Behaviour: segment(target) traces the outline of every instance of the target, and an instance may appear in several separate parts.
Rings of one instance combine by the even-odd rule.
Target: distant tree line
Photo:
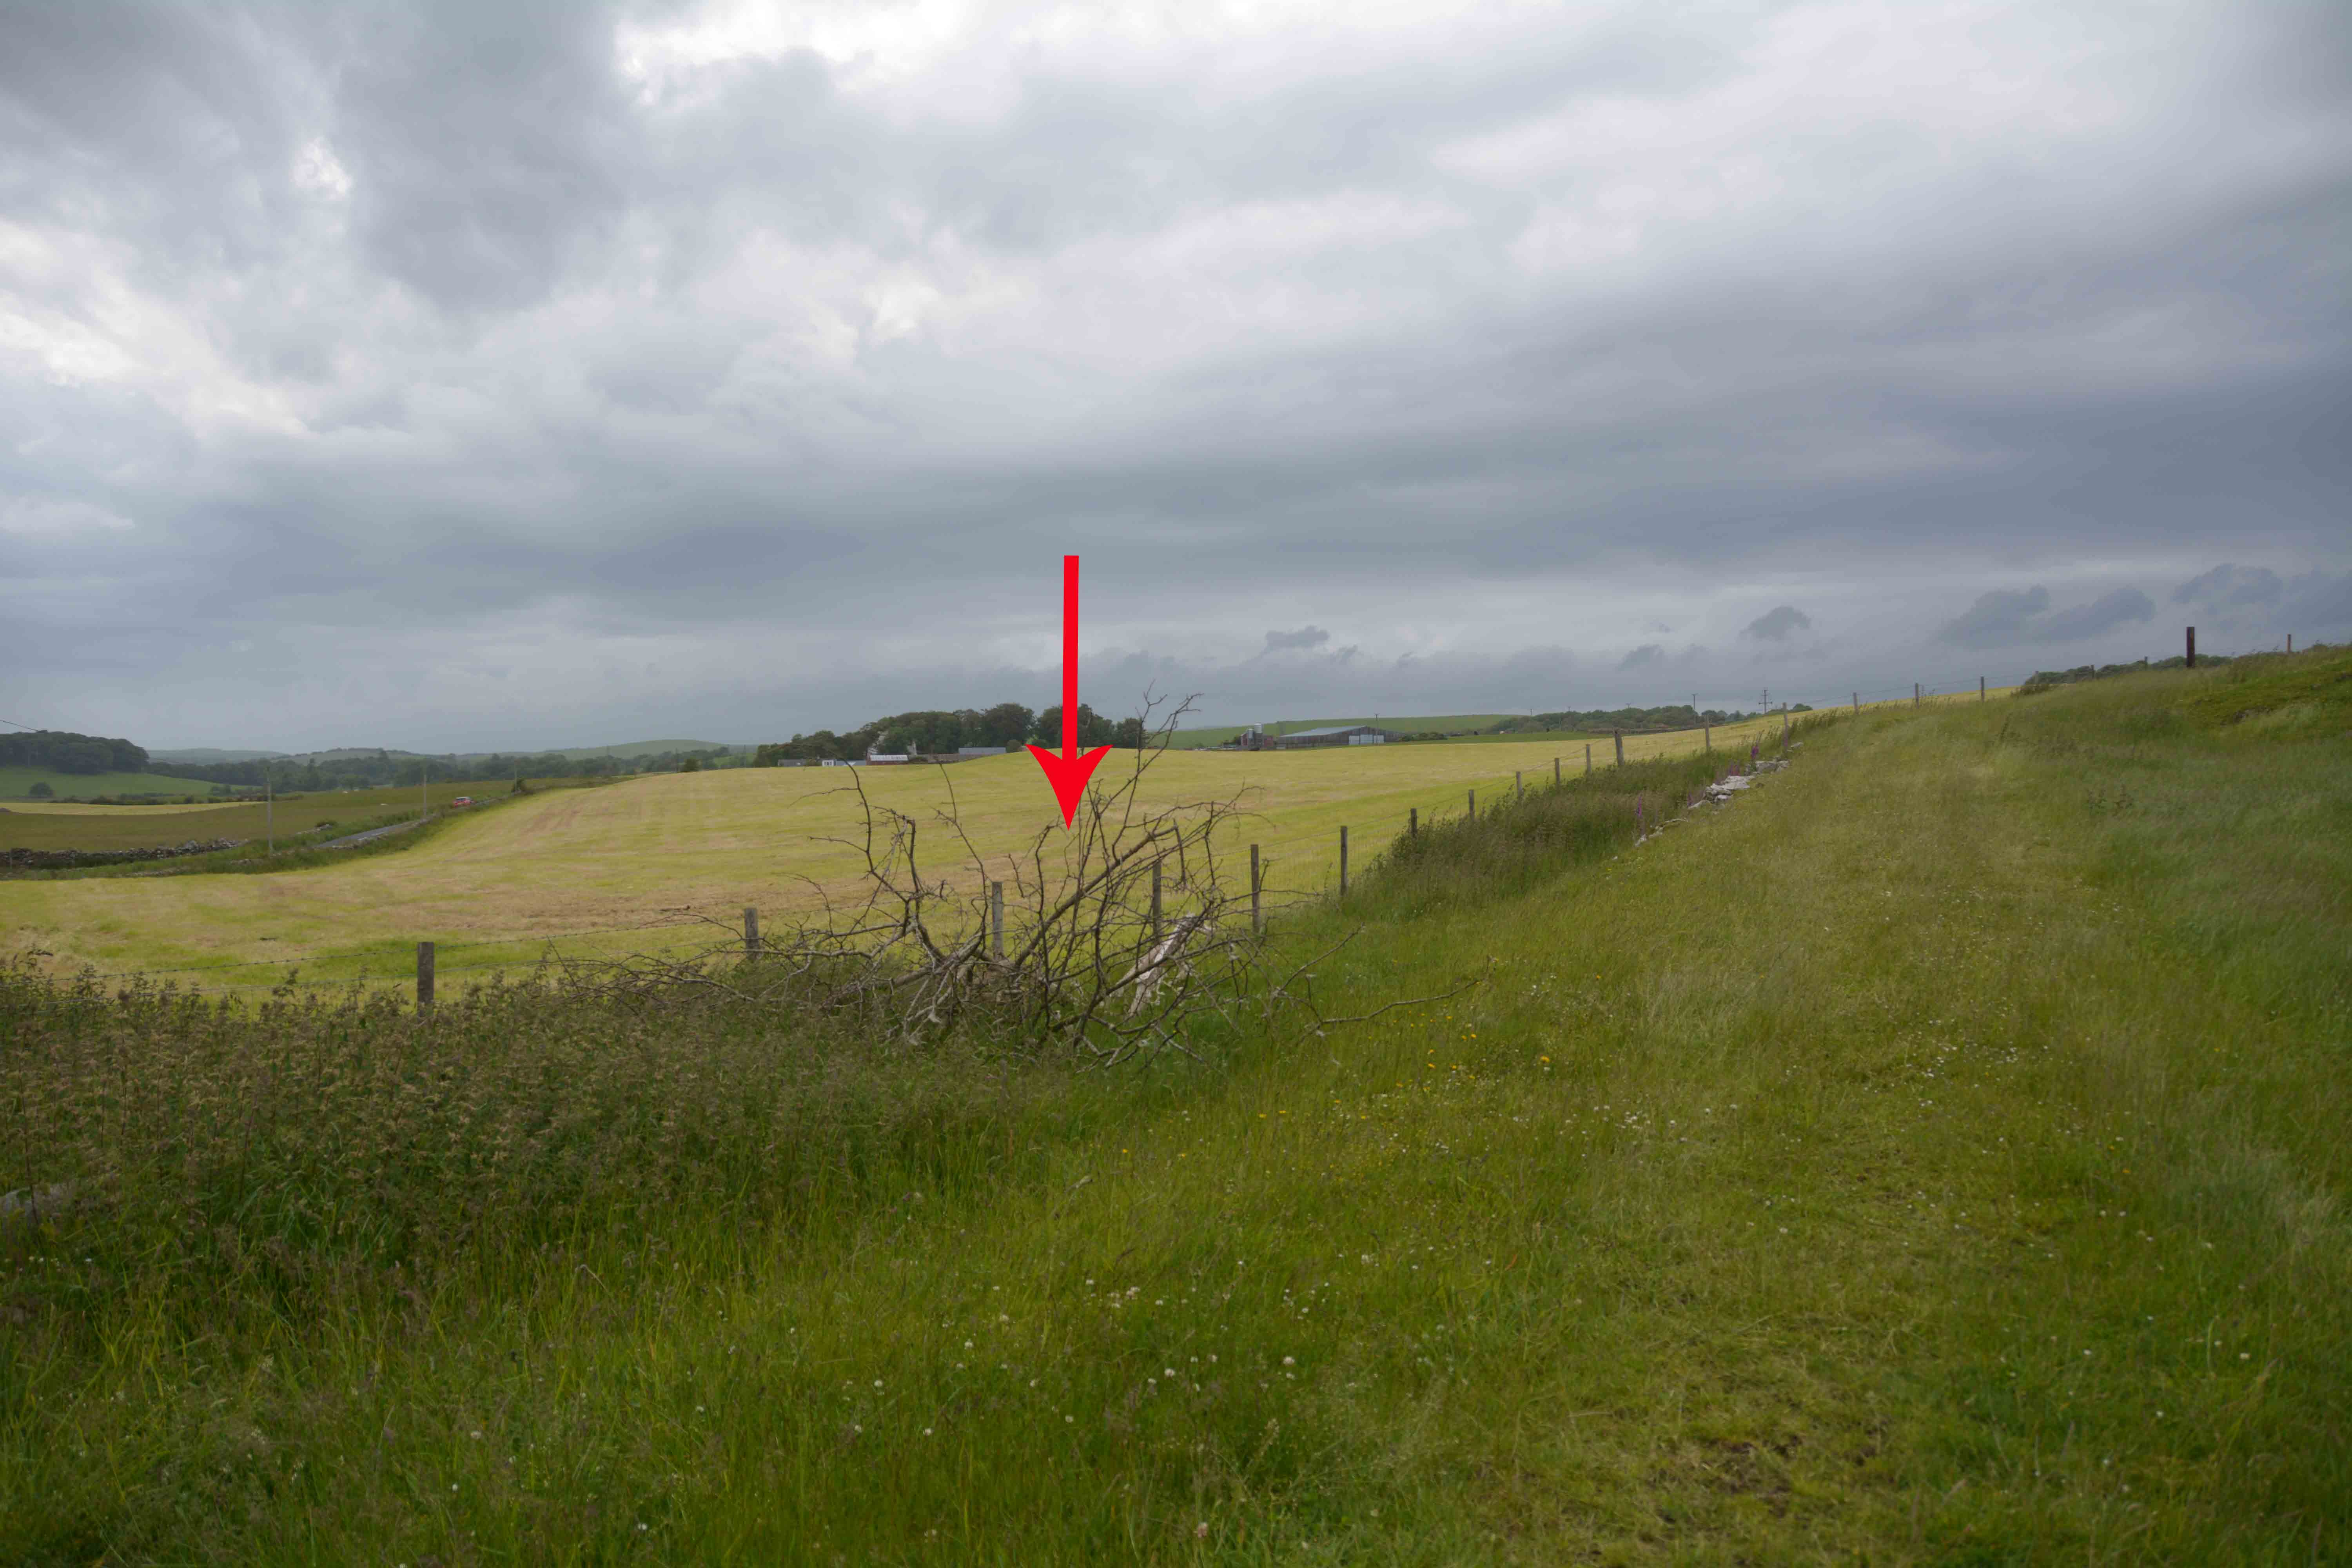
[[[435,782],[474,782],[533,777],[604,777],[678,770],[689,759],[705,767],[719,763],[730,753],[723,747],[628,756],[568,757],[560,752],[523,753],[497,752],[462,758],[377,752],[325,759],[273,759],[219,763],[170,764],[171,774],[231,787],[261,788],[265,783],[279,792],[299,792],[417,784],[428,778]]]
[[[1059,704],[1034,712],[1023,704],[1007,702],[985,710],[921,710],[886,716],[845,732],[821,730],[758,747],[752,764],[764,766],[789,760],[862,760],[870,751],[885,754],[951,755],[964,747],[1018,747],[1030,742],[1058,749],[1061,740],[1062,710]],[[1082,703],[1076,712],[1077,741],[1082,748],[1107,745],[1139,750],[1147,737],[1141,719],[1133,717],[1113,721]]]
[[[42,730],[0,734],[0,766],[42,768],[70,774],[89,775],[112,772],[137,773],[147,770],[150,753],[125,739],[96,737],[74,732]]]
[[[1726,725],[1762,716],[1743,710],[1698,710],[1688,703],[1649,708],[1628,707],[1609,710],[1564,710],[1504,720],[1486,732],[1507,733],[1565,730],[1595,731],[1622,731],[1632,732],[1691,729],[1706,725]],[[1786,711],[1800,712],[1811,711],[1810,704],[1791,704]]]

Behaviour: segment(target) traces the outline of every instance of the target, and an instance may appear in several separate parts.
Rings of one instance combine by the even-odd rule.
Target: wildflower
[[[1286,1367],[1296,1365],[1295,1358],[1291,1356],[1286,1355],[1282,1361],[1282,1364]]]

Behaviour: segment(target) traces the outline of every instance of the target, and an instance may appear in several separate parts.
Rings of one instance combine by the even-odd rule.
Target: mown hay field
[[[1012,754],[945,767],[743,769],[644,776],[601,789],[554,793],[451,824],[409,850],[351,863],[257,876],[117,877],[0,882],[0,946],[37,952],[48,971],[177,972],[182,981],[264,989],[298,964],[306,982],[398,978],[413,972],[415,942],[434,940],[448,971],[529,963],[550,949],[582,956],[677,950],[708,942],[748,905],[773,915],[813,907],[819,889],[836,897],[855,890],[863,861],[844,843],[862,819],[853,775],[875,804],[935,825],[950,805],[993,877],[1010,877],[1014,858],[1054,821],[1051,795],[1030,757]],[[1351,829],[1351,863],[1360,868],[1404,828],[1412,809],[1428,820],[1464,812],[1473,789],[1492,805],[1523,775],[1528,787],[1586,766],[1583,748],[1543,742],[1348,747],[1259,753],[1167,752],[1153,763],[1141,795],[1145,805],[1243,796],[1253,813],[1229,834],[1234,877],[1245,879],[1248,844],[1260,845],[1270,903],[1321,895],[1336,877],[1339,827]],[[922,840],[926,874],[969,887],[979,879],[950,836],[934,829]],[[1777,718],[1715,731],[1727,764],[1780,733]],[[1627,737],[1628,761],[1690,753],[1701,746],[1696,732]],[[1134,753],[1111,753],[1097,778],[1133,766]],[[1610,766],[1613,751],[1606,741],[1591,745],[1592,766]]]

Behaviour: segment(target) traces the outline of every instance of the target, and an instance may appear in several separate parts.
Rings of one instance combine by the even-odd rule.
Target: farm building
[[[1348,726],[1331,726],[1305,730],[1268,738],[1264,743],[1273,749],[1299,749],[1322,746],[1379,744],[1396,739],[1397,735],[1373,725],[1363,724]]]

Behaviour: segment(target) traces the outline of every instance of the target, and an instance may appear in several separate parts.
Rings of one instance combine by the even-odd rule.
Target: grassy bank
[[[1361,929],[1318,978],[1334,1014],[1485,980],[1455,1001],[1300,1039],[1234,1033],[1142,1073],[1084,1080],[965,1045],[911,1056],[716,1015],[452,1009],[431,1032],[387,1015],[288,1015],[251,1036],[184,1008],[8,991],[3,1095],[26,1107],[0,1186],[57,1179],[82,1149],[103,1202],[11,1247],[0,1346],[0,1561],[798,1563],[1958,1561],[2312,1562],[2352,1553],[2352,1244],[2343,1218],[2352,825],[2347,686],[2326,656],[1819,725],[1791,767],[1719,812],[1631,847],[1621,810],[1538,799],[1370,871],[1350,905],[1287,914],[1274,941],[1303,957]],[[137,1068],[169,1061],[187,1106],[166,1116]]]

